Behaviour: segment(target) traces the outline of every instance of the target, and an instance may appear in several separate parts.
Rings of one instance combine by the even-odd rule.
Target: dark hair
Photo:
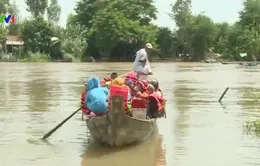
[[[152,80],[148,82],[153,85],[156,91],[159,87],[159,82],[155,79]]]
[[[110,76],[112,80],[113,79],[114,79],[118,77],[118,74],[116,72],[112,72]]]

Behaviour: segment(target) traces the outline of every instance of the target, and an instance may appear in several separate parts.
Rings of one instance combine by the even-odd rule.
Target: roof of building
[[[6,44],[7,45],[24,45],[24,43],[19,37],[19,36],[8,35],[7,37]]]

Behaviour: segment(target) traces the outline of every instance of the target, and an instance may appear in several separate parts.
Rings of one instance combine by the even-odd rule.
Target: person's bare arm
[[[149,73],[141,72],[136,72],[140,75],[149,75]]]

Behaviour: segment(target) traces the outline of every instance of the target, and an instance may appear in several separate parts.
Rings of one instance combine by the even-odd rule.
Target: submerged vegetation
[[[258,135],[260,135],[260,120],[255,120],[253,121],[247,121],[245,125],[244,124],[245,131],[250,133],[253,132],[257,134]]]
[[[248,133],[253,133],[251,132],[255,133],[255,134],[260,136],[260,119],[255,119],[257,120],[246,121],[245,125],[244,126],[245,131]],[[252,98],[253,100],[254,101],[247,104],[251,105],[254,104],[258,105],[260,104],[259,99],[259,95],[251,93],[250,91],[254,91],[254,92],[258,90],[253,88],[252,88],[248,88],[244,91],[246,95],[246,96]]]
[[[250,121],[246,122],[246,125],[245,126],[248,131],[253,131],[260,132],[260,120],[253,120],[255,121]]]
[[[12,3],[8,0],[0,0],[0,13],[13,13],[16,17],[16,24],[0,27],[0,59],[3,61],[37,61],[36,59],[52,61],[85,61],[100,60],[103,58],[113,61],[128,61],[133,59],[135,52],[139,49],[147,42],[152,43],[157,51],[150,53],[150,57],[166,59],[167,58],[185,61],[199,61],[210,55],[214,55],[215,58],[219,58],[231,60],[260,60],[260,0],[244,0],[244,6],[243,10],[239,12],[239,19],[234,24],[224,23],[216,23],[206,15],[202,13],[197,15],[192,14],[191,9],[191,0],[177,0],[172,6],[172,12],[169,14],[172,19],[172,25],[176,24],[176,29],[171,29],[164,27],[159,27],[151,22],[157,18],[157,9],[153,0],[133,1],[103,1],[81,0],[78,1],[75,8],[75,13],[68,16],[66,27],[60,27],[58,24],[60,18],[61,8],[57,0],[25,0],[28,10],[32,17],[28,19],[19,18],[19,11],[16,4]],[[22,53],[18,55],[6,56],[5,41],[7,35],[15,35],[20,37],[24,42]],[[239,53],[246,53],[248,56],[241,58]],[[46,12],[48,20],[44,18]]]

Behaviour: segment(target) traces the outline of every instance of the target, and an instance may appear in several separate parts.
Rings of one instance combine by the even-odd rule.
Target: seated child
[[[110,77],[104,78],[104,83],[102,83],[102,87],[103,86],[109,87],[110,86],[112,81],[119,76],[118,75],[116,72],[112,72],[114,73],[111,73]]]
[[[105,81],[111,81],[118,77],[118,74],[116,72],[112,72],[110,76],[111,77],[104,78]]]
[[[92,77],[86,82],[85,86],[86,85],[88,91],[87,91],[85,99],[85,106],[93,113],[98,116],[100,115],[104,115],[107,111],[108,101],[107,103],[108,89],[106,88],[100,87],[100,79],[97,77]]]
[[[160,98],[157,94],[153,85],[151,84],[150,83],[147,87],[147,92],[149,96],[148,98],[150,98],[148,99],[154,98],[157,104],[157,110],[160,111],[162,110],[162,103]]]
[[[159,84],[157,80],[155,79],[152,80],[148,82],[152,85],[153,85],[154,89],[155,87],[155,92],[158,96],[160,98],[163,96],[161,90],[159,88]]]
[[[133,72],[128,72],[125,79],[125,84],[128,84],[130,82],[134,84],[138,83],[137,82],[137,73]]]
[[[160,111],[161,109],[161,112],[165,111],[165,109],[166,99],[164,98],[162,93],[159,87],[159,84],[157,80],[155,79],[152,80],[148,82],[153,85],[155,90],[155,94],[158,99],[159,99],[161,106]]]
[[[137,81],[137,73],[133,72],[128,72],[126,76],[125,81],[124,80],[125,86],[126,84],[129,88],[130,93],[129,93],[128,97],[128,101],[132,101],[131,100],[135,94],[134,86],[135,88]]]
[[[136,93],[135,96],[136,97],[144,98],[144,99],[148,97],[147,89],[148,83],[148,82],[144,80],[142,81],[138,81],[138,82],[134,89]]]
[[[150,83],[147,87],[147,91],[148,95],[149,95],[147,99],[148,99],[147,114],[148,117],[151,118],[156,118],[158,113],[158,111],[160,108],[161,103],[160,102],[155,93],[155,89],[153,85],[151,84]]]

